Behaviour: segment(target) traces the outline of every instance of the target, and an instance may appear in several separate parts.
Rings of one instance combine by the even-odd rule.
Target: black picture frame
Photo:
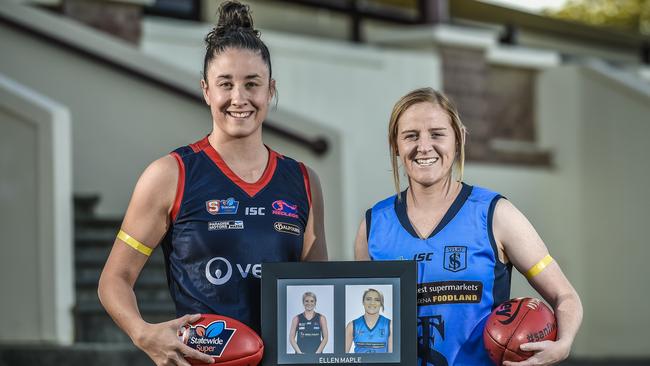
[[[417,267],[415,261],[374,261],[354,262],[312,262],[266,263],[262,264],[262,315],[262,336],[265,346],[265,353],[262,365],[281,365],[302,366],[318,364],[339,365],[357,364],[383,366],[413,365],[417,364],[417,317]],[[393,353],[348,353],[345,349],[345,327],[351,318],[343,314],[350,313],[350,304],[362,303],[362,297],[359,293],[360,289],[373,287],[384,288],[386,302],[390,300],[392,329]],[[296,354],[288,351],[289,333],[288,325],[290,316],[288,303],[301,302],[300,298],[296,299],[287,299],[287,295],[295,293],[293,286],[300,290],[312,287],[321,289],[320,293],[325,295],[317,301],[320,307],[324,302],[331,301],[332,314],[327,317],[331,346],[331,352],[319,354]]]

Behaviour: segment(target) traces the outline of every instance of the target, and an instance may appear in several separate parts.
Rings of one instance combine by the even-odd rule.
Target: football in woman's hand
[[[181,336],[182,341],[189,346],[213,357],[215,364],[222,366],[256,366],[261,361],[264,350],[263,342],[257,333],[241,322],[225,316],[210,314],[201,314],[201,318],[183,329]],[[188,358],[188,362],[196,366],[208,364]]]
[[[522,361],[532,356],[533,352],[524,351],[519,348],[521,344],[549,340],[555,341],[557,337],[557,328],[555,316],[549,307],[540,300],[533,298],[517,298],[506,301],[493,310],[486,323],[483,334],[485,347],[492,361],[497,365],[502,365],[502,361]]]

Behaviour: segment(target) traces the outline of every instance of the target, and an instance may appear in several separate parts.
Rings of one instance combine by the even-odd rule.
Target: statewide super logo
[[[277,200],[272,203],[272,207],[273,211],[271,212],[275,215],[284,216],[295,218],[299,217],[297,213],[298,209],[298,206],[290,203],[290,202],[283,200]]]
[[[227,328],[226,322],[222,320],[217,320],[206,326],[200,325],[193,325],[188,328],[184,329],[182,336],[182,342],[199,351],[215,357],[221,357],[222,353],[223,353],[236,330],[232,328]]]
[[[224,214],[236,214],[238,209],[239,202],[234,199],[235,198],[230,197],[230,198],[219,200],[214,200],[206,201],[206,208],[208,212],[213,215]]]

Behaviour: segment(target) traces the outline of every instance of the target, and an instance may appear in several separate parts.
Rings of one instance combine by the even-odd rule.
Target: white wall
[[[71,344],[73,339],[72,308],[74,304],[71,197],[72,188],[71,179],[70,120],[68,109],[0,74],[0,173],[0,206],[2,210],[0,218],[0,249],[0,292],[3,296],[0,306],[0,341],[22,342],[45,341],[61,344]]]
[[[587,273],[585,293],[586,313],[591,321],[585,330],[589,335],[589,348],[597,355],[649,356],[650,352],[645,334],[650,326],[650,318],[647,314],[647,305],[650,301],[649,287],[647,280],[650,276],[647,261],[650,256],[646,227],[650,222],[648,211],[650,205],[647,190],[650,185],[650,165],[647,160],[650,155],[650,85],[615,73],[601,66],[581,70],[580,77],[581,82],[577,91],[581,96],[582,118],[584,142],[582,153],[584,157],[582,175],[585,183],[582,190],[584,247],[585,272]],[[612,336],[625,341],[612,343]]]

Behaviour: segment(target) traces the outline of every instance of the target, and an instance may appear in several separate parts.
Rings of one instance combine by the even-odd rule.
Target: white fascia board
[[[486,57],[488,62],[491,64],[538,69],[546,69],[556,67],[561,64],[561,58],[558,52],[543,50],[539,50],[515,46],[496,46],[487,50]]]
[[[470,48],[487,49],[493,47],[497,44],[497,39],[498,35],[496,31],[488,30],[482,30],[466,27],[443,24],[439,24],[434,26],[425,26],[409,27],[408,29],[400,28],[373,31],[369,38],[369,42],[384,45],[407,45],[418,44],[449,45]]]

